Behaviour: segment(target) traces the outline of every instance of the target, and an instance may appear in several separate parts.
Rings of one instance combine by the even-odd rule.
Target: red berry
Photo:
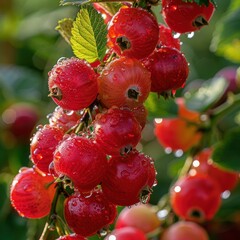
[[[26,103],[20,102],[22,103],[17,103],[13,104],[6,108],[2,114],[2,119],[4,126],[4,127],[14,138],[14,140],[17,140],[20,144],[21,142],[28,143],[33,129],[37,122],[39,118],[39,114],[36,108],[32,105]]]
[[[202,136],[202,133],[198,131],[198,129],[195,125],[190,123],[183,119],[179,118],[173,118],[169,119],[165,118],[166,119],[156,119],[155,122],[155,134],[160,144],[165,148],[169,148],[174,151],[179,150],[187,151],[188,150],[192,147],[198,144]]]
[[[92,67],[85,61],[73,57],[69,59],[64,59],[56,64],[53,68],[49,73],[49,79],[48,83],[49,87],[50,95],[53,98],[54,102],[64,109],[71,110],[80,110],[89,106],[95,99],[98,91],[97,86],[97,76]]]
[[[198,175],[184,177],[178,180],[172,188],[170,194],[171,204],[174,211],[178,216],[184,219],[189,220],[200,222],[212,219],[219,208],[221,201],[221,191],[216,181],[206,175],[196,174]]]
[[[46,126],[40,128],[33,137],[31,141],[30,150],[30,158],[32,162],[36,165],[36,167],[45,173],[49,173],[49,166],[53,159],[53,154],[57,146],[62,139],[64,135],[64,134],[61,129],[58,128],[53,126],[48,125],[44,125]]]
[[[150,91],[151,82],[150,77],[150,73],[139,61],[135,59],[131,59],[122,57],[113,61],[106,65],[101,74],[98,78],[99,96],[100,100],[105,107],[109,108],[112,106],[122,106],[135,107],[142,104],[146,99]]]
[[[150,205],[142,204],[140,205],[132,206],[131,208],[127,207],[124,208],[120,213],[116,221],[115,229],[116,228],[117,229],[127,227],[133,227],[138,229],[145,233],[145,234],[153,231],[160,227],[160,221],[157,216],[155,212],[153,210]]]
[[[102,152],[98,145],[94,143],[92,139],[89,139],[83,136],[71,135],[60,143],[55,151],[53,160],[54,164],[55,171],[60,175],[64,175],[68,177],[73,183],[76,188],[80,191],[91,191],[94,187],[100,183],[105,173],[107,166],[107,161],[106,156]]]
[[[86,238],[81,236],[77,234],[69,234],[71,235],[67,235],[59,237],[57,240],[88,240]]]
[[[145,127],[147,121],[147,117],[148,113],[147,110],[144,105],[140,105],[138,106],[131,109],[131,110],[133,113],[136,119],[139,123],[142,129]]]
[[[227,190],[231,190],[235,187],[239,180],[238,173],[236,172],[229,171],[219,167],[219,166],[214,163],[211,159],[212,149],[208,148],[206,149],[205,149],[196,156],[194,157],[193,166],[190,172],[192,176],[193,175],[200,173],[208,175],[209,177],[214,179],[219,185],[222,192],[226,191]]]
[[[19,214],[23,217],[35,219],[37,218],[41,218],[49,214],[51,208],[51,204],[53,199],[55,190],[54,188],[54,184],[51,185],[49,184],[55,180],[52,176],[46,176],[40,175],[40,173],[36,171],[32,168],[25,168],[17,174],[13,180],[10,191],[10,198],[12,206],[16,209]]]
[[[188,221],[180,221],[176,223],[175,223],[166,229],[163,234],[160,238],[160,240],[176,240],[176,236],[177,236],[177,240],[208,240],[209,238],[207,233],[205,229],[196,223]]]
[[[151,91],[159,93],[170,92],[174,93],[178,89],[183,87],[185,83],[188,76],[189,70],[188,64],[183,54],[175,48],[163,47],[155,50],[148,58],[142,60],[144,65],[151,73]]]
[[[202,27],[206,25],[207,25],[211,18],[215,9],[213,4],[211,3],[213,2],[208,1],[208,7],[204,4],[200,5],[193,1],[191,2],[187,2],[180,0],[164,0],[166,1],[162,1],[162,14],[165,21],[170,28],[174,31],[178,33],[183,33],[192,32],[198,30]]]
[[[131,8],[123,7],[115,14],[109,24],[108,29],[108,46],[114,50],[118,55],[139,59],[146,57],[151,54],[156,46],[158,40],[159,30],[157,20],[150,13],[145,10],[141,8]]]
[[[179,50],[180,50],[180,40],[176,38],[173,37],[173,33],[171,29],[163,24],[159,24],[159,38],[158,42],[157,47],[160,47],[165,46],[175,48]]]
[[[140,230],[132,227],[123,227],[125,228],[117,229],[113,230],[110,234],[105,237],[104,240],[135,240],[133,239],[140,240],[147,240],[147,238],[144,233]]]
[[[117,205],[128,206],[132,205],[141,201],[145,203],[149,199],[151,186],[153,185],[149,185],[149,177],[151,174],[153,164],[152,159],[139,152],[135,150],[131,152],[125,157],[112,157],[109,163],[109,167],[104,179],[103,178],[102,186],[103,192],[109,201]]]
[[[67,111],[58,106],[53,113],[49,115],[49,123],[51,126],[55,126],[58,128],[62,129],[63,133],[67,131],[78,123],[79,120],[81,119],[82,115],[81,113],[74,111]]]
[[[98,114],[94,122],[94,129],[95,139],[98,144],[106,154],[111,155],[118,155],[128,153],[131,149],[137,145],[140,140],[141,136],[141,128],[138,122],[131,111],[127,109],[111,108],[106,113]]]
[[[104,195],[99,191],[94,191],[91,196],[86,197],[78,193],[76,193],[66,199],[64,206],[64,213],[66,221],[70,228],[76,233],[83,236],[89,236],[95,234],[103,228],[112,223],[117,215],[116,206],[108,202]]]

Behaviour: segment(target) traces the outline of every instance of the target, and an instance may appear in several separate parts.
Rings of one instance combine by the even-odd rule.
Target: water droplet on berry
[[[164,149],[165,153],[167,154],[171,154],[172,153],[172,149],[169,147],[168,147]]]
[[[37,131],[41,130],[43,127],[43,125],[38,125],[36,128]]]
[[[66,110],[65,112],[67,116],[70,116],[74,114],[74,111],[70,111]]]
[[[32,184],[28,184],[23,187],[23,188],[25,192],[30,192],[34,189],[33,188]]]
[[[21,173],[27,170],[28,169],[30,168],[26,167],[22,167],[19,169],[19,173]]]
[[[231,193],[229,190],[225,190],[224,193],[223,191],[221,195],[222,199],[228,199],[230,197]]]
[[[73,199],[71,203],[72,206],[75,207],[79,204],[78,203],[77,200]]]
[[[164,220],[167,216],[169,212],[165,209],[164,209],[162,210],[161,210],[157,212],[157,216],[160,220]]]
[[[60,64],[64,61],[68,59],[66,57],[62,57],[58,59],[57,64]]]
[[[182,149],[179,149],[175,151],[174,154],[175,156],[179,158],[183,156],[183,152],[184,153]]]
[[[173,38],[177,39],[178,38],[182,35],[179,33],[174,33],[173,36]]]
[[[46,118],[49,119],[53,117],[53,113],[51,113],[47,115]]]
[[[189,39],[194,37],[194,32],[191,32],[187,34],[187,38],[189,38]]]
[[[101,237],[105,237],[108,233],[108,231],[107,230],[103,228],[104,229],[100,229],[98,232],[98,233]]]

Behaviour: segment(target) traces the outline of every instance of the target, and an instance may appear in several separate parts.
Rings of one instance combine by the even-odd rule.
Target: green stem
[[[57,213],[56,212],[56,208],[60,194],[63,192],[63,184],[60,182],[59,182],[56,187],[56,191],[52,202],[51,209],[51,210],[49,214],[48,219],[45,225],[42,233],[39,239],[40,240],[46,240],[50,229],[55,226],[56,217]]]

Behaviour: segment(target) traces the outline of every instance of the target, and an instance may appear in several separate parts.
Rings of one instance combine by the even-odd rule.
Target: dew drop
[[[101,237],[105,237],[108,233],[109,232],[105,229],[103,228],[98,231],[100,232],[98,232]]]
[[[177,39],[182,35],[179,33],[174,33],[173,36],[173,38]]]
[[[164,220],[167,216],[168,215],[168,211],[166,209],[162,209],[164,210],[161,210],[157,212],[157,216],[160,220]]]
[[[172,153],[172,149],[169,147],[168,147],[164,149],[165,153],[167,154],[171,154]]]
[[[187,34],[187,38],[189,38],[189,39],[194,37],[194,32],[191,32]]]
[[[228,199],[230,197],[231,193],[229,190],[225,190],[224,193],[223,191],[221,195],[222,199]]]
[[[175,156],[179,158],[180,157],[183,155],[183,150],[181,149],[179,149],[175,151],[174,154]]]
[[[39,125],[37,126],[36,127],[37,132],[38,131],[42,129],[43,127],[43,125]]]
[[[66,57],[62,57],[58,59],[57,64],[60,64],[64,61],[68,59]]]

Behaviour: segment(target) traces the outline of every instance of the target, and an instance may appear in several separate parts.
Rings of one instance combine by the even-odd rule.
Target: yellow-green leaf
[[[91,63],[97,60],[97,59],[102,60],[105,55],[106,50],[107,38],[107,27],[102,17],[90,4],[81,8],[78,14],[76,19],[73,24],[72,32],[72,36],[70,40],[74,54],[79,58],[84,59]]]
[[[73,26],[73,20],[69,18],[65,18],[63,19],[58,21],[58,24],[56,28],[55,29],[59,31],[59,32],[66,41],[66,42],[70,44],[70,40],[72,35],[71,30]]]

